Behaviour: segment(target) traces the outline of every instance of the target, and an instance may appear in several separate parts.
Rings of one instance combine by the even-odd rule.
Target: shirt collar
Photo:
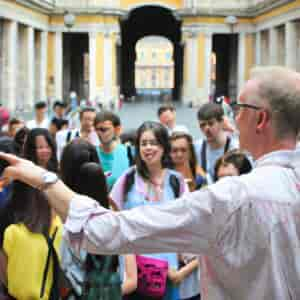
[[[284,150],[271,152],[267,154],[264,155],[257,160],[256,161],[254,165],[255,168],[270,165],[277,165],[289,168],[295,169],[296,167],[300,168],[300,149],[297,149],[293,150]]]

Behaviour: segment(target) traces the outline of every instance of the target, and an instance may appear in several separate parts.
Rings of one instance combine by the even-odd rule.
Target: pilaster
[[[54,83],[55,95],[56,99],[62,99],[63,95],[62,91],[63,83],[62,81],[63,77],[63,55],[62,36],[62,32],[56,32],[55,35],[55,74]]]
[[[297,50],[296,52],[297,46],[297,38],[296,23],[292,22],[287,22],[285,25],[285,65],[290,68],[296,69],[297,63]]]

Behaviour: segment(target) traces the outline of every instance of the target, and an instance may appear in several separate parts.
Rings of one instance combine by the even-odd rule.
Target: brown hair
[[[218,179],[218,175],[217,174],[220,167],[228,164],[232,164],[238,170],[239,174],[240,175],[248,173],[252,170],[252,166],[250,161],[245,153],[240,150],[236,149],[229,151],[222,156],[216,161],[215,168],[215,181],[219,180]]]

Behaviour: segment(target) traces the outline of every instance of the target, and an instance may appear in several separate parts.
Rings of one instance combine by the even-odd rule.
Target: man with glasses
[[[128,169],[130,164],[128,156],[127,147],[120,143],[119,137],[121,132],[121,122],[119,117],[114,113],[110,111],[100,111],[96,116],[94,123],[95,130],[100,141],[100,144],[97,148],[97,153],[103,169],[106,175],[106,178],[109,189],[111,189],[116,180],[121,176],[124,171]]]
[[[8,182],[13,179],[25,182],[44,191],[50,204],[65,221],[64,227],[66,239],[70,240],[70,245],[78,250],[83,249],[95,254],[138,253],[166,251],[198,253],[205,256],[201,264],[202,300],[247,300],[251,299],[262,300],[270,299],[275,300],[300,299],[300,275],[299,258],[300,236],[300,150],[296,148],[297,137],[300,132],[300,73],[281,67],[263,67],[252,70],[250,79],[241,90],[238,102],[240,108],[236,117],[237,126],[240,132],[240,144],[242,149],[248,150],[256,161],[254,169],[250,173],[240,176],[227,177],[199,191],[186,194],[169,204],[145,206],[121,212],[113,212],[102,207],[95,201],[75,193],[54,177],[50,184],[46,179],[53,175],[30,162],[17,157],[1,153],[0,158],[8,160],[12,166],[5,170],[2,179]]]
[[[222,107],[220,104],[212,103],[207,103],[201,106],[197,114],[199,125],[201,131],[205,138],[199,140],[195,142],[195,151],[197,159],[199,165],[203,168],[207,175],[207,179],[208,183],[212,183],[214,177],[215,179],[214,169],[216,161],[229,150],[233,149],[238,148],[238,142],[237,138],[232,135],[227,131],[224,130],[224,112]]]

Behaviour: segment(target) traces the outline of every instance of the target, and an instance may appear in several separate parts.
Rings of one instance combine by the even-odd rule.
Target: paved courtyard
[[[132,129],[136,128],[143,122],[149,120],[153,120],[157,121],[157,112],[158,108],[161,104],[161,102],[153,101],[154,102],[148,101],[144,101],[133,103],[125,103],[119,113],[122,123],[124,130]],[[200,134],[198,126],[196,114],[197,114],[197,109],[188,107],[179,103],[175,103],[177,114],[177,123],[185,125],[189,128],[191,135],[195,138],[199,138]]]

